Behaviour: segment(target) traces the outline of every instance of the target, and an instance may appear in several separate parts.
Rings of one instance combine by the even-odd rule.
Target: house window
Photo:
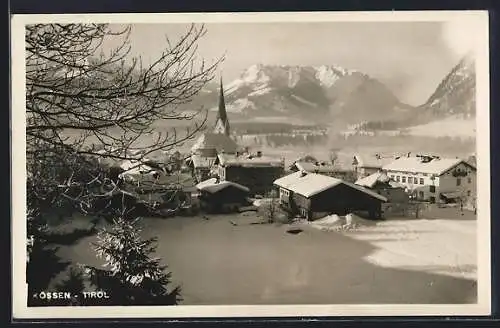
[[[424,185],[424,179],[422,178],[420,178],[420,185]]]
[[[470,197],[471,195],[471,191],[469,191],[471,190],[467,191],[467,196]]]
[[[418,184],[418,179],[419,178],[415,177],[412,179],[414,180],[414,184]]]
[[[406,183],[406,176],[402,176],[402,183]]]
[[[424,192],[423,191],[419,191],[418,194],[419,199],[423,199],[424,197]]]
[[[430,199],[429,199],[431,203],[435,203],[436,201],[435,197],[430,197]]]
[[[461,185],[461,179],[459,178],[457,178],[456,185],[459,186]]]
[[[400,176],[396,176],[396,181],[399,182],[400,182]]]
[[[470,177],[468,177],[468,182],[469,184],[472,183],[472,178]]]
[[[435,189],[436,191],[435,186],[431,185],[429,188],[429,190],[431,193],[435,193]]]

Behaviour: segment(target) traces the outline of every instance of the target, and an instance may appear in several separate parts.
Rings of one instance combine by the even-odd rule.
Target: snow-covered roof
[[[238,146],[235,141],[228,136],[222,133],[204,133],[197,139],[191,149],[192,152],[195,152],[200,149],[215,149],[219,152],[232,153],[236,153]]]
[[[127,160],[120,164],[120,166],[125,172],[123,173],[133,175],[133,174],[150,173],[158,171],[158,169],[148,165],[144,163],[145,159],[143,162],[139,161],[135,160]]]
[[[219,163],[224,166],[244,166],[251,167],[266,166],[270,166],[279,167],[284,166],[283,159],[269,156],[263,156],[251,155],[245,154],[237,156],[234,154],[225,154],[219,154],[218,157]]]
[[[462,159],[454,158],[435,158],[428,162],[422,161],[421,157],[402,157],[382,167],[384,171],[396,171],[414,173],[422,173],[440,175],[461,163],[465,163]]]
[[[301,176],[302,172],[300,171],[298,171],[282,177],[275,180],[274,183],[276,185],[280,187],[288,189],[288,187],[294,183],[296,180],[297,182],[297,178]]]
[[[210,178],[212,179],[205,180],[197,184],[196,187],[199,191],[200,190],[206,191],[211,193],[215,193],[221,190],[230,186],[236,187],[237,188],[246,192],[249,192],[249,188],[231,181],[223,181],[217,182],[217,178]]]
[[[374,155],[373,156],[367,155],[355,154],[353,160],[357,165],[358,167],[371,168],[381,168],[385,165],[393,161],[394,161],[394,157],[392,156],[387,157],[383,156],[378,157]]]
[[[318,174],[308,173],[303,176],[299,175],[294,182],[287,188],[306,197],[310,197],[321,192],[338,185],[342,183],[342,180]]]
[[[387,198],[362,186],[357,185],[353,183],[345,182],[347,181],[342,181],[342,183],[355,189],[371,196],[380,200],[384,202],[387,202],[388,200]]]
[[[343,184],[381,200],[385,202],[386,198],[372,191],[360,186],[344,181],[340,179],[314,173],[308,173],[299,171],[278,179],[274,181],[274,184],[278,186],[292,191],[308,198],[328,189],[332,188],[341,184]]]
[[[405,187],[401,184],[400,184],[393,180],[383,172],[377,172],[365,177],[361,178],[356,181],[355,184],[361,186],[369,188],[373,188],[376,184],[377,182],[386,183],[390,185],[391,187],[396,188],[400,187],[398,188]]]
[[[339,171],[339,169],[335,166],[331,164],[326,163],[324,164],[318,164],[310,162],[297,162],[294,164],[297,169],[300,170],[313,173],[329,173]]]

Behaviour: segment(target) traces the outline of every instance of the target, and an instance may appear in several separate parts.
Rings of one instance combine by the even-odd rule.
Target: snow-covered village
[[[476,77],[474,53],[450,47],[450,27],[441,22],[353,23],[318,23],[308,27],[297,24],[141,24],[132,25],[56,24],[33,24],[26,28],[27,264],[28,306],[183,305],[395,304],[468,304],[477,303],[477,226]],[[77,297],[93,291],[103,292],[104,298]]]

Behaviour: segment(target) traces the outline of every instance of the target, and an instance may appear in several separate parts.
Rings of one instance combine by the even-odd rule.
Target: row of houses
[[[258,191],[262,193],[274,189],[278,191],[280,205],[290,213],[310,219],[314,219],[333,213],[341,215],[352,212],[364,212],[370,217],[376,219],[381,217],[383,213],[384,203],[407,204],[411,198],[433,202],[451,202],[461,200],[465,197],[475,197],[476,169],[472,163],[458,159],[449,159],[432,156],[413,156],[407,154],[377,168],[373,166],[374,172],[364,171],[354,183],[347,181],[341,177],[335,177],[335,171],[330,164],[314,162],[312,156],[290,165],[291,174],[285,174],[282,161],[264,156],[260,153],[254,155],[242,154],[227,154],[223,152],[216,155],[213,164],[219,169],[216,177],[200,181],[193,189],[186,185],[176,194],[184,204],[192,204],[192,196],[196,194],[203,208],[212,212],[222,212],[233,211],[250,203],[250,198]],[[151,167],[138,166],[130,172],[140,171],[148,176],[152,172],[157,172]],[[169,181],[180,186],[179,181]],[[309,166],[302,163],[308,162]]]
[[[442,158],[438,156],[414,154],[409,153],[401,156],[382,158],[379,156],[369,162],[354,155],[353,162],[354,169],[359,179],[382,173],[383,173],[394,183],[396,183],[404,188],[406,192],[416,199],[433,203],[443,202],[445,203],[458,201],[473,200],[476,198],[477,183],[477,173],[475,161],[472,157],[468,159],[452,158]]]
[[[285,167],[284,159],[267,156],[259,151],[253,153],[239,146],[230,136],[230,128],[225,109],[222,85],[221,83],[218,115],[214,130],[203,134],[197,139],[191,150],[191,155],[187,162],[197,183],[197,188],[203,203],[213,210],[244,204],[251,196],[266,194],[274,189],[279,190],[279,201],[284,209],[310,219],[330,213],[342,214],[354,211],[362,211],[374,218],[382,217],[382,203],[407,203],[410,199],[433,202],[446,202],[461,201],[465,198],[475,199],[476,189],[476,167],[471,162],[456,158],[441,158],[437,156],[407,154],[396,156],[368,156],[353,155],[351,168],[340,169],[333,160],[329,162],[320,161],[309,155],[293,162],[289,167]]]

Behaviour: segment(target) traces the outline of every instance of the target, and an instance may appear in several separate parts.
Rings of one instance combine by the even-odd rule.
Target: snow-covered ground
[[[371,227],[362,227],[352,232],[344,232],[348,236],[357,240],[368,242],[377,247],[375,251],[365,257],[366,261],[381,267],[422,271],[429,273],[439,274],[468,279],[476,279],[477,269],[476,226],[476,220],[466,220],[460,221],[439,219],[435,220],[419,219],[421,220],[393,220],[385,221]]]
[[[452,219],[396,219],[379,222],[374,226],[364,226],[350,232],[324,231],[304,226],[303,232],[295,235],[287,233],[289,225],[250,224],[258,219],[255,212],[229,215],[209,215],[205,218],[197,217],[182,217],[165,220],[157,219],[143,219],[144,235],[148,237],[158,237],[157,254],[172,272],[173,284],[182,286],[183,305],[260,304],[400,304],[446,304],[476,302],[476,221]],[[60,247],[58,254],[64,260],[92,265],[101,265],[90,246],[96,237],[82,238],[74,245]]]

